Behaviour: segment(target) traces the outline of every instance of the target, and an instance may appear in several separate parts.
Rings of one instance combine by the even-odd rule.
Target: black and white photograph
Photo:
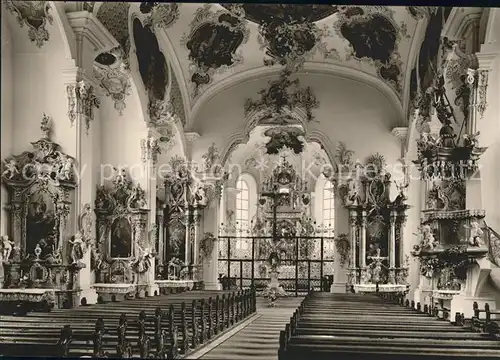
[[[388,360],[500,360],[500,4],[364,4],[252,2],[232,3],[97,1],[37,1],[1,0],[0,301],[0,358],[114,358],[231,360],[354,360],[377,358]]]

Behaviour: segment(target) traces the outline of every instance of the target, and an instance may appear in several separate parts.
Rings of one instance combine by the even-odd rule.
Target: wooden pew
[[[230,327],[230,321],[222,324],[221,319],[233,319],[233,324],[247,317],[255,312],[255,291],[246,290],[237,294],[229,292],[198,292],[198,299],[194,293],[187,296],[182,294],[159,298],[136,299],[114,304],[99,305],[76,309],[55,311],[51,314],[31,314],[25,317],[0,317],[0,354],[7,356],[30,356],[34,345],[42,350],[39,356],[114,356],[125,357],[131,353],[144,357],[152,355],[156,358],[175,357],[180,353],[185,354],[209,340],[215,335],[215,324],[219,324],[218,334]],[[227,295],[232,301],[228,302],[226,308],[220,305]],[[219,297],[219,306],[214,306],[214,300]],[[201,294],[213,295],[199,299]],[[191,299],[190,306],[186,304]]]
[[[471,330],[475,332],[483,332],[495,336],[500,336],[500,318],[492,318],[492,316],[500,315],[500,311],[491,311],[488,303],[484,304],[484,309],[479,309],[478,303],[474,301],[473,306],[473,312],[474,314],[471,320]],[[486,318],[482,319],[480,317],[483,312]]]
[[[500,357],[500,342],[469,331],[463,327],[454,326],[429,316],[430,307],[422,308],[418,303],[409,308],[409,302],[405,301],[401,295],[393,296],[379,295],[379,296],[343,294],[310,294],[293,315],[290,322],[280,334],[280,346],[277,357],[281,360],[307,358],[332,359],[335,355],[342,359],[353,359],[363,355],[381,355],[390,359],[410,358],[417,359],[441,359],[451,357],[458,359],[491,359]]]

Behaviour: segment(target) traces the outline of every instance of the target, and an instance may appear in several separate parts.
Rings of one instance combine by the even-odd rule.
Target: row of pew
[[[467,322],[473,325],[466,325],[462,314],[458,314],[458,325],[443,320],[446,316],[436,317],[436,309],[419,309],[418,303],[413,307],[400,296],[392,298],[382,296],[355,294],[337,294],[310,292],[305,298],[280,334],[279,360],[286,360],[310,358],[319,359],[358,359],[360,355],[379,356],[385,359],[418,359],[422,360],[439,359],[500,359],[500,339],[494,331],[482,331],[494,327],[491,312],[477,308],[473,319]],[[479,319],[482,312],[486,314],[483,319]]]
[[[227,291],[192,291],[184,293],[130,300],[117,303],[100,304],[65,310],[54,310],[50,313],[31,313],[24,317],[8,316],[0,316],[0,355],[7,356],[67,357],[118,358],[128,358],[133,357],[171,359],[189,356],[189,353],[227,330],[256,311],[256,295],[254,289],[235,292]]]

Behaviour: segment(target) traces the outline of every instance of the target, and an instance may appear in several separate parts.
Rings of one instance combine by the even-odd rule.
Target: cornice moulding
[[[442,36],[453,40],[460,39],[463,35],[470,23],[481,18],[481,15],[483,10],[482,8],[470,7],[465,8],[461,7],[456,7],[452,9],[445,25],[442,32]]]
[[[87,11],[81,11],[77,12],[67,13],[68,20],[75,34],[87,38],[94,48],[93,50],[99,53],[108,51],[119,46],[118,42],[109,32],[95,16]]]

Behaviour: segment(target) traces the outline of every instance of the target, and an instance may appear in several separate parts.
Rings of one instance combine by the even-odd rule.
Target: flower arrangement
[[[345,265],[348,259],[350,248],[350,244],[349,239],[347,234],[343,233],[335,237],[335,241],[336,249],[340,256],[340,263],[342,267]]]

